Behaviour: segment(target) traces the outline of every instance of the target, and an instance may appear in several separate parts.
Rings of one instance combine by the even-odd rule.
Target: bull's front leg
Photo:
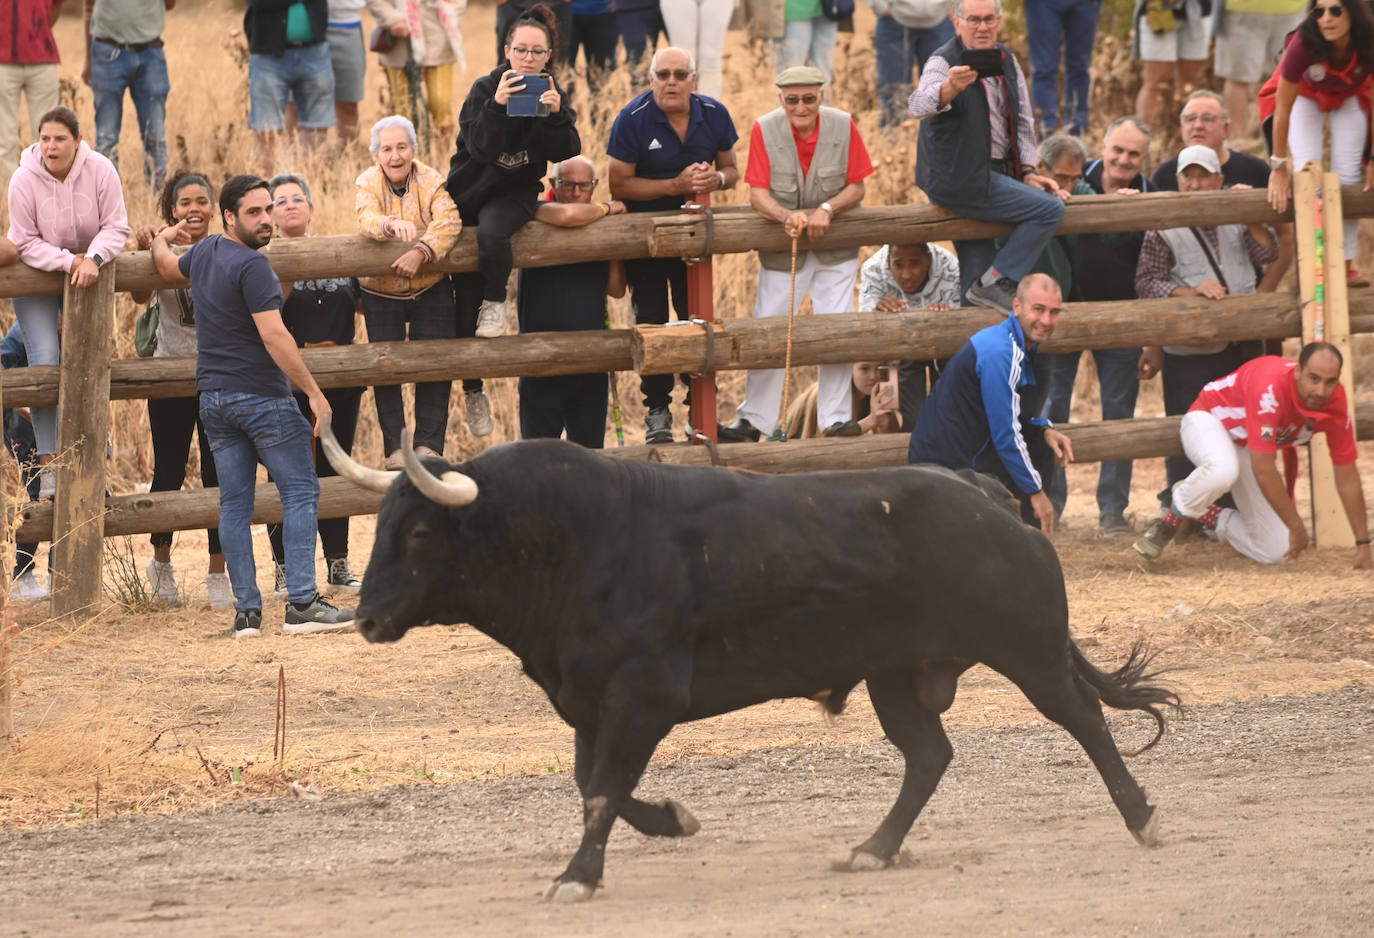
[[[665,799],[659,802],[649,802],[631,795],[622,804],[619,817],[643,835],[658,837],[684,837],[693,835],[700,830],[700,823],[685,806],[673,799]],[[590,733],[578,729],[575,740],[575,777],[580,793],[585,794],[587,782],[591,772],[593,759],[593,746]]]
[[[656,746],[674,726],[688,701],[687,669],[675,655],[657,659],[639,658],[622,664],[603,689],[598,710],[597,730],[590,746],[591,766],[584,776],[580,751],[577,770],[584,806],[584,833],[579,847],[564,872],[549,886],[544,898],[559,901],[577,901],[591,898],[602,878],[607,840],[615,821],[631,797]]]

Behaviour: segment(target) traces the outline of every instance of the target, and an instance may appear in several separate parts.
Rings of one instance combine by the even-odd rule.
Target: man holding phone
[[[991,238],[954,241],[961,270],[961,286],[967,305],[984,305],[1010,314],[1018,283],[1032,268],[1061,221],[1068,196],[1053,179],[1037,173],[1038,151],[1026,79],[1011,49],[997,42],[1002,18],[1001,0],[954,0],[955,37],[929,57],[908,105],[913,116],[921,120],[916,180],[931,202],[968,218],[1016,225],[999,251]]]

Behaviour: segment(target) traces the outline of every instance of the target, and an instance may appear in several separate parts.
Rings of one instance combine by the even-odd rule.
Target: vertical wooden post
[[[104,265],[96,283],[86,288],[73,288],[69,281],[64,288],[61,362],[59,371],[57,468],[53,531],[52,613],[54,618],[95,611],[101,599],[106,473],[106,450],[109,432],[110,349],[115,295],[115,264]]]
[[[1354,420],[1354,364],[1349,322],[1348,293],[1344,258],[1343,217],[1340,180],[1335,172],[1326,172],[1321,177],[1324,235],[1324,290],[1321,329],[1304,317],[1303,328],[1304,342],[1321,339],[1337,346],[1343,357],[1342,381]],[[1318,547],[1354,547],[1354,535],[1335,486],[1328,442],[1323,434],[1314,437],[1309,447],[1309,457],[1314,544]]]
[[[9,575],[13,569],[13,531],[18,526],[12,523],[9,514],[7,475],[5,463],[11,458],[8,446],[3,444],[3,433],[0,432],[0,479],[0,527],[7,549],[0,551],[0,599],[0,746],[13,737],[12,689],[13,685],[13,656],[11,644],[11,607],[9,601],[9,591],[12,584]],[[0,414],[3,414],[3,384],[0,382]]]
[[[716,377],[714,371],[693,376],[690,383],[691,395],[689,421],[695,432],[691,442],[697,443],[701,440],[695,434],[701,434],[711,441],[717,441]],[[687,264],[687,278],[689,317],[694,320],[701,320],[708,324],[703,328],[710,330],[714,321],[713,280],[713,258],[708,254]],[[710,213],[710,193],[702,193],[693,197],[695,202]]]

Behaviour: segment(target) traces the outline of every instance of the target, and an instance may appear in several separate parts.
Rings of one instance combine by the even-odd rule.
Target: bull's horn
[[[400,472],[375,470],[356,462],[342,448],[332,432],[330,420],[326,417],[321,422],[320,441],[329,462],[340,476],[364,488],[384,494]]]
[[[402,430],[402,457],[407,477],[422,494],[436,503],[452,507],[464,507],[472,503],[478,495],[477,483],[468,476],[455,470],[450,470],[437,477],[422,465],[412,446],[411,432],[408,427]]]

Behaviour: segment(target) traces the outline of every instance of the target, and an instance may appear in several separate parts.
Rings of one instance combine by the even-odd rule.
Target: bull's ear
[[[402,431],[401,448],[403,463],[407,477],[423,495],[439,504],[451,507],[464,507],[472,503],[478,495],[478,487],[473,479],[455,470],[447,471],[437,478],[423,466],[413,449],[410,429],[406,427]]]
[[[320,441],[328,460],[338,474],[361,487],[384,494],[389,489],[392,483],[401,473],[397,471],[381,471],[364,466],[352,459],[350,455],[343,450],[332,432],[330,420],[326,417],[321,422]]]

